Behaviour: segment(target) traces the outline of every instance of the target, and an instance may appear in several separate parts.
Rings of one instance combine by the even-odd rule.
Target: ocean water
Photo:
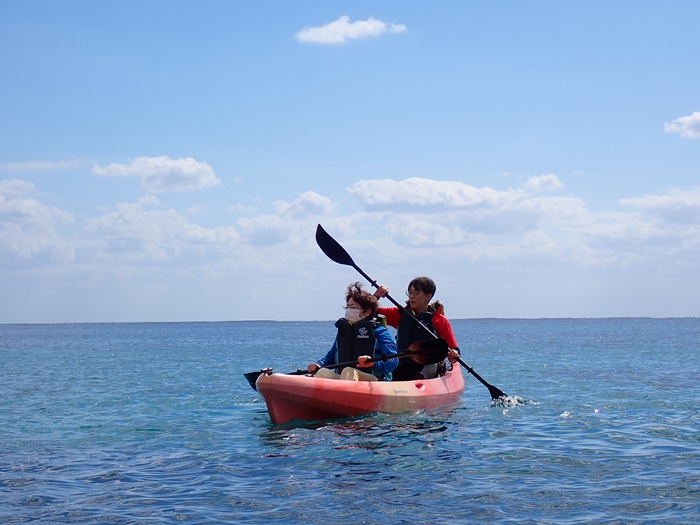
[[[268,365],[280,372],[296,370],[325,353],[333,337],[333,322],[264,322],[133,324],[0,325],[0,523],[239,524],[567,523],[697,523],[700,517],[700,319],[549,319],[545,320],[454,320],[452,324],[466,360],[485,380],[524,402],[513,406],[493,406],[487,389],[466,373],[467,386],[460,403],[436,410],[313,424],[271,425],[263,402],[242,375]]]

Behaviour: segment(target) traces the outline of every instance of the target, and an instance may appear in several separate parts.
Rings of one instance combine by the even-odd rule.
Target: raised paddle
[[[406,352],[390,355],[384,355],[379,358],[371,359],[364,362],[369,363],[373,363],[377,361],[385,361],[396,358],[400,359],[408,357],[423,365],[427,365],[441,362],[446,358],[448,351],[447,342],[443,339],[438,339],[418,342],[413,344],[408,347]],[[268,368],[259,371],[251,372],[244,374],[251,387],[257,391],[256,384],[257,378],[264,373],[271,373],[272,369]],[[321,368],[340,368],[357,365],[358,361],[345,362],[327,365]],[[297,371],[288,373],[285,375],[302,375],[307,374],[306,370],[297,369]]]
[[[370,282],[373,287],[378,288],[379,286],[375,280],[370,277],[360,268],[355,263],[352,258],[343,247],[324,230],[319,223],[316,232],[316,239],[317,243],[323,252],[332,260],[340,264],[351,266]],[[502,400],[508,397],[503,391],[485,381],[473,368],[466,363],[460,358],[456,360],[482,384],[487,387],[493,400]],[[438,337],[418,319],[410,313],[387,293],[386,298],[398,308],[404,314],[415,321],[432,339]]]

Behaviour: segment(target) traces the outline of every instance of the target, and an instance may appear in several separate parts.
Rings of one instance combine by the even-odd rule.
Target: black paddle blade
[[[251,372],[244,374],[244,375],[246,379],[254,390],[257,391],[256,384],[257,378],[263,373],[261,372]]]
[[[487,387],[492,398],[492,401],[495,402],[500,401],[509,397],[503,391],[487,382],[470,366],[466,363],[460,358],[458,358],[458,362],[470,373],[485,386]]]
[[[254,390],[257,391],[256,382],[259,376],[263,374],[271,374],[273,369],[271,368],[263,368],[258,371],[246,373],[245,372],[244,376]]]
[[[323,252],[332,260],[337,263],[351,266],[355,266],[354,261],[344,248],[324,230],[322,226],[318,224],[316,232],[316,242]]]
[[[448,347],[445,339],[441,338],[440,338],[417,342],[410,345],[407,349],[407,353],[415,353],[415,355],[411,355],[410,358],[422,365],[426,365],[438,363],[442,361],[447,357],[448,351]]]
[[[493,401],[502,401],[506,400],[509,396],[501,390],[494,386],[489,384],[488,389]]]
[[[259,376],[263,374],[272,374],[272,368],[266,368],[259,371],[245,373],[244,376],[254,390],[257,391],[256,382]],[[286,373],[286,375],[305,375],[308,373],[307,370],[298,369],[295,371]]]

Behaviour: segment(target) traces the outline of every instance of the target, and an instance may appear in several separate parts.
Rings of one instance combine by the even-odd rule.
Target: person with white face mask
[[[323,378],[372,381],[382,380],[390,381],[392,372],[398,365],[398,358],[383,358],[397,354],[396,342],[384,324],[376,318],[378,302],[375,296],[363,290],[361,283],[355,282],[348,286],[346,293],[345,317],[336,321],[337,335],[331,348],[325,356],[307,367],[308,373]],[[348,367],[332,370],[332,364],[357,361],[356,367]],[[376,362],[370,363],[366,361],[377,358]]]

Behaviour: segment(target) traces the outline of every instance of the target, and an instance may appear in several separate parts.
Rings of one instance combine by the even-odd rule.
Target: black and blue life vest
[[[356,323],[352,324],[344,318],[340,318],[335,324],[338,330],[336,341],[337,350],[336,363],[355,361],[362,355],[375,356],[376,340],[373,330],[378,325],[378,321],[374,320],[363,320]],[[336,373],[340,373],[343,369],[336,369]]]

